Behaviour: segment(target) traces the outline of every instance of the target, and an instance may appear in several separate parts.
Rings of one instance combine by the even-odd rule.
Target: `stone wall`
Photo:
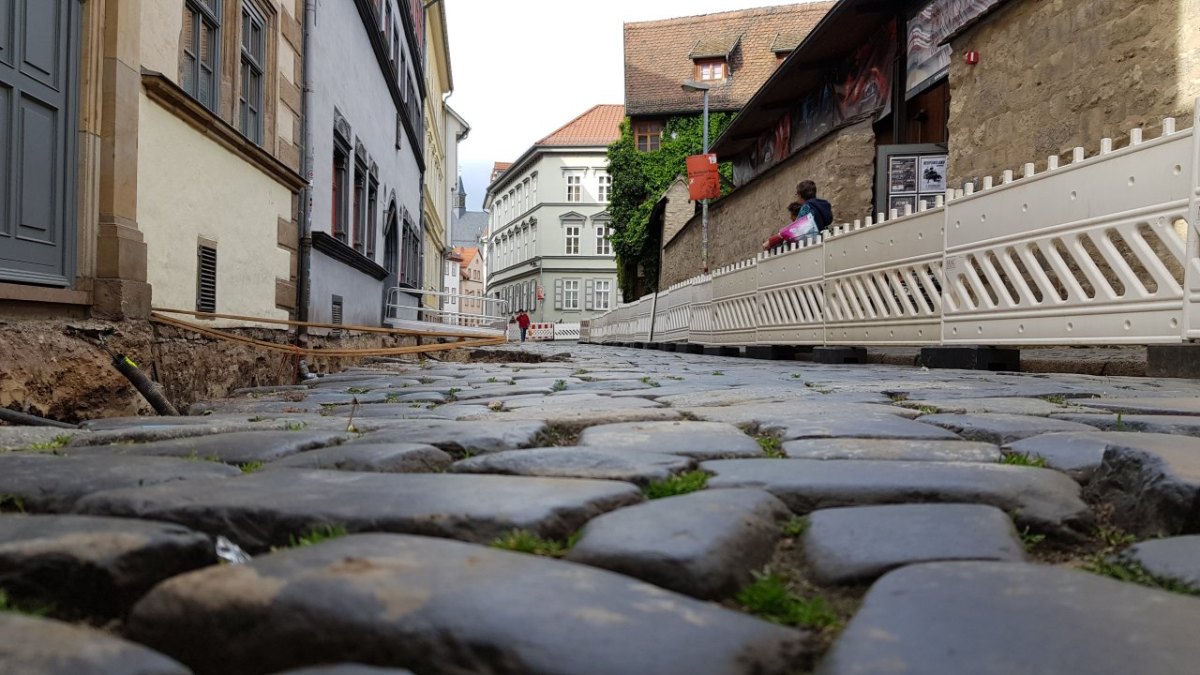
[[[1130,128],[1144,127],[1150,137],[1158,135],[1163,117],[1178,116],[1180,129],[1189,126],[1195,97],[1200,96],[1200,0],[1146,0],[1134,4],[1124,0],[1015,0],[954,40],[950,72],[951,97],[949,178],[952,185],[1013,169],[1019,176],[1022,165],[1032,161],[1042,170],[1048,157],[1081,145],[1091,154],[1098,151],[1101,137],[1113,137],[1119,146],[1126,142]],[[970,50],[980,52],[980,64],[969,67],[960,56]]]
[[[816,181],[819,196],[832,202],[835,224],[870,216],[872,205],[875,153],[875,136],[870,122],[863,122],[836,132],[803,152],[793,156],[709,207],[709,270],[755,256],[761,249],[761,242],[788,223],[787,205],[794,200],[796,183],[807,178]],[[695,215],[664,251],[663,284],[668,286],[702,273],[701,217]]]

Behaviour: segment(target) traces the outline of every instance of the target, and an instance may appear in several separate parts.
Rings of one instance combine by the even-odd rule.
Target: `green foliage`
[[[782,441],[778,437],[768,434],[761,434],[756,439],[759,445],[765,453],[767,457],[777,459],[787,458],[787,454],[782,450]]]
[[[1047,467],[1047,459],[1030,453],[1023,453],[1008,451],[1004,451],[1002,455],[1000,463],[1010,465],[1043,468]]]
[[[798,516],[792,515],[785,524],[782,531],[784,537],[791,538],[795,538],[803,535],[808,530],[810,523],[807,517]]]
[[[37,604],[19,603],[11,599],[3,589],[0,589],[0,613],[14,613],[37,617],[43,617],[53,612],[54,606],[47,604]]]
[[[559,392],[567,389],[567,384],[565,380],[560,379],[555,381],[553,385],[552,390],[556,392]]]
[[[937,414],[940,410],[936,407],[928,405],[921,405],[916,409],[923,415]]]
[[[498,379],[497,378],[493,376],[494,377],[489,377],[486,382],[489,383],[497,383]]]
[[[285,426],[285,430],[290,431],[300,431],[304,430],[307,426],[307,422],[301,421],[294,422],[290,422]]]
[[[1067,400],[1064,395],[1058,394],[1060,395],[1050,395],[1043,398],[1048,402],[1059,405],[1065,405]]]
[[[239,467],[244,474],[248,474],[256,472],[262,469],[266,464],[262,461],[254,461],[240,464]]]
[[[660,481],[652,481],[642,490],[649,499],[655,499],[683,495],[703,489],[706,485],[709,475],[701,470],[682,473]]]
[[[46,442],[35,443],[30,446],[30,450],[43,451],[55,450],[64,447],[71,440],[72,436],[68,434],[61,434]]]
[[[614,231],[611,238],[618,263],[619,282],[625,302],[635,300],[636,279],[625,278],[624,269],[630,263],[641,265],[651,286],[657,277],[659,262],[659,233],[648,233],[649,219],[655,203],[677,176],[686,175],[686,158],[703,151],[703,115],[691,115],[667,119],[664,129],[660,149],[654,152],[638,152],[628,119],[621,125],[621,137],[608,147],[608,171],[612,178],[612,193],[610,197],[610,209]],[[734,117],[728,113],[712,113],[709,117],[710,139],[716,139]],[[725,186],[732,185],[732,166],[727,163],[719,167]]]
[[[1029,527],[1025,527],[1019,534],[1024,548],[1027,552],[1031,552],[1046,539],[1046,535],[1031,533]]]
[[[714,376],[723,376],[724,372],[720,370],[716,370],[712,372],[713,377]]]
[[[1180,581],[1151,574],[1135,561],[1110,557],[1103,554],[1098,554],[1088,557],[1082,569],[1089,572],[1124,582],[1131,583],[1170,592],[1188,595],[1200,595],[1200,590]]]
[[[838,617],[821,597],[804,598],[792,592],[784,576],[768,571],[754,574],[755,581],[741,590],[736,597],[737,602],[747,611],[768,621],[785,625],[819,629],[838,625],[840,621]]]
[[[315,545],[330,540],[345,536],[349,533],[344,526],[338,525],[327,525],[310,530],[307,534],[298,537],[294,535],[289,537],[289,546],[293,548],[303,547]]]
[[[558,558],[565,555],[578,538],[578,533],[574,534],[566,543],[555,540],[543,538],[527,530],[512,530],[502,537],[498,538],[492,542],[491,547],[517,552],[547,557]]]
[[[643,376],[640,380],[642,383],[654,388],[660,387],[660,383],[653,379],[649,376]]]
[[[1120,412],[1116,416],[1115,431],[1126,431],[1125,425],[1123,421],[1123,416]]]
[[[448,402],[453,402],[457,401],[457,394],[463,390],[457,387],[451,387],[448,391],[445,400]]]
[[[1123,531],[1117,527],[1100,525],[1094,533],[1094,537],[1111,549],[1119,549],[1124,548],[1136,542],[1136,537]]]
[[[18,495],[10,494],[0,494],[0,513],[8,512],[25,513],[26,511],[25,504],[23,498]]]

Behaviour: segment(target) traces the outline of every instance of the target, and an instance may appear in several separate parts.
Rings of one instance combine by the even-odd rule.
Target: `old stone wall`
[[[712,269],[753,257],[761,250],[761,242],[788,223],[787,206],[794,198],[796,184],[806,178],[816,181],[819,196],[832,202],[835,224],[870,216],[872,205],[875,153],[875,136],[870,122],[863,122],[838,131],[804,151],[790,158],[724,198],[710,205],[709,220],[709,265]],[[663,284],[668,286],[702,273],[701,217],[695,215],[664,250]]]
[[[1063,153],[1078,145],[1096,153],[1102,137],[1114,138],[1119,146],[1126,142],[1130,128],[1144,127],[1150,137],[1159,134],[1162,117],[1178,116],[1180,128],[1189,126],[1195,98],[1200,95],[1200,0],[1145,0],[1135,3],[1124,0],[1015,0],[954,40],[950,71],[949,178],[952,185],[1013,169],[1019,174],[1023,164],[1034,161],[1041,170],[1048,156]],[[961,56],[969,50],[980,52],[979,65],[967,66]]]

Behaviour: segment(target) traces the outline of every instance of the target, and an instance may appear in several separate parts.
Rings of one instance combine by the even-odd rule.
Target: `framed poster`
[[[917,193],[917,157],[910,156],[908,157],[889,157],[889,171],[888,175],[889,193]]]
[[[940,195],[928,194],[923,194],[918,197],[918,205],[924,205],[926,210],[936,208],[937,204],[937,197]]]
[[[909,207],[914,214],[917,210],[917,196],[913,195],[904,195],[900,196],[891,196],[889,202],[889,209],[896,209],[897,215],[902,216],[905,214],[905,206]]]
[[[946,188],[947,155],[927,155],[919,157],[919,184],[921,193],[944,193]]]

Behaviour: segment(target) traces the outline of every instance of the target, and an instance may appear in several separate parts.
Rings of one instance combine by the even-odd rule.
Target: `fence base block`
[[[782,345],[756,345],[745,347],[745,356],[749,358],[768,360],[791,360],[795,358],[797,351],[795,347]]]
[[[683,343],[677,351],[683,351],[690,354],[700,354],[704,353],[704,346],[699,344]]]
[[[1020,372],[1020,350],[978,346],[950,346],[948,347],[926,347],[921,349],[920,364],[931,369],[957,369]]]
[[[660,343],[658,347],[660,351],[669,352],[673,352],[677,351],[677,343],[663,342],[665,343]]]
[[[740,356],[740,349],[737,347],[715,346],[703,346],[703,354],[710,356]]]
[[[822,346],[813,348],[812,355],[813,363],[830,364],[867,364],[867,353],[865,348],[857,347],[831,347]]]
[[[1146,377],[1181,378],[1200,378],[1200,344],[1193,343],[1189,344],[1163,345],[1151,345],[1147,347]]]
[[[658,342],[647,342],[642,345],[642,348],[649,350],[659,350],[662,344]]]

